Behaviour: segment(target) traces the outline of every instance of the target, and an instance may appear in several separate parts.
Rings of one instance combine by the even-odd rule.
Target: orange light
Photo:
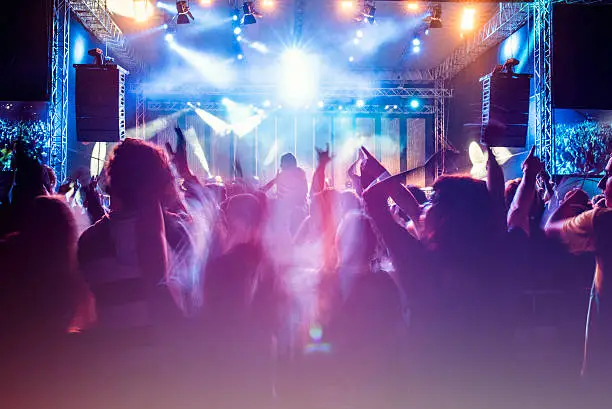
[[[476,10],[472,7],[464,7],[462,16],[461,25],[461,31],[470,31],[474,29],[475,27],[475,20]]]
[[[200,0],[200,4],[203,6],[211,6],[212,4],[212,0]]]
[[[353,1],[349,0],[342,0],[341,3],[341,9],[345,11],[352,10],[353,8]]]
[[[416,2],[408,2],[407,5],[407,9],[410,11],[418,11],[419,7],[419,4]]]
[[[147,20],[149,16],[148,4],[148,0],[135,0],[133,1],[134,13],[134,17],[137,22],[143,22]]]
[[[274,6],[274,1],[272,0],[265,0],[262,2],[262,6],[265,8],[273,8]]]

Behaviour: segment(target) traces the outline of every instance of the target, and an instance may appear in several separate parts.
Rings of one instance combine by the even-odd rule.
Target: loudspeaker
[[[127,71],[117,65],[109,64],[105,65],[73,65],[76,69],[76,86],[75,96],[77,140],[81,142],[120,142],[125,136],[125,78]]]
[[[481,140],[484,144],[494,147],[525,147],[527,137],[529,114],[530,74],[498,73],[493,73],[482,78],[483,88],[483,99]]]

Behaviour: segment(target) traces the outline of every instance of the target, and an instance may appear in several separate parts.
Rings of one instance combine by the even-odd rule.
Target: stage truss
[[[48,154],[49,166],[54,169],[59,182],[63,182],[67,175],[67,152],[68,130],[68,81],[70,38],[70,9],[66,0],[54,0],[53,4],[52,25],[52,33],[50,39],[51,79],[51,91],[48,118],[50,136]]]

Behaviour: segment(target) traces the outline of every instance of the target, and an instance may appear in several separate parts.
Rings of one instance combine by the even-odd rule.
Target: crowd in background
[[[188,167],[185,140],[177,128],[177,145],[163,149],[141,140],[127,139],[115,146],[101,177],[58,184],[52,170],[16,151],[14,181],[0,208],[0,337],[2,408],[432,408],[609,408],[612,328],[604,278],[612,260],[612,189],[611,162],[600,184],[603,195],[593,198],[576,188],[562,198],[532,149],[523,165],[523,178],[505,182],[503,172],[489,149],[487,181],[457,175],[437,178],[429,196],[415,186],[404,186],[403,175],[392,175],[363,147],[347,172],[353,189],[339,190],[327,186],[325,172],[333,157],[329,149],[317,151],[319,163],[310,182],[292,154],[283,155],[277,178],[260,187],[237,168],[237,178],[224,184],[198,179]]]

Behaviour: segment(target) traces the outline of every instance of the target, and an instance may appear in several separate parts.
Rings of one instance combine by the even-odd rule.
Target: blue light
[[[82,63],[86,55],[86,46],[84,38],[80,36],[76,38],[73,49],[73,61],[76,63]]]
[[[163,30],[167,30],[169,26],[167,25],[169,24],[163,24],[162,27]]]
[[[234,28],[234,31],[233,31],[235,35],[237,35],[241,34],[242,30],[240,27],[238,27]]]
[[[363,108],[365,105],[365,101],[360,99],[356,101],[356,106],[360,108]]]
[[[238,15],[234,14],[232,17],[233,22],[234,21],[237,21],[238,19]]]
[[[410,104],[411,108],[415,109],[419,107],[420,105],[420,104],[419,100],[415,99],[414,99],[410,101]]]
[[[174,42],[174,35],[170,33],[169,33],[165,35],[165,40],[170,43]]]
[[[236,38],[237,41],[240,42],[244,39],[243,38],[241,35],[238,35]]]
[[[243,60],[244,58],[243,54],[238,54],[237,57],[238,60]]]
[[[413,38],[412,43],[413,46],[420,46],[421,42],[419,38],[418,37],[414,37],[416,38]]]

